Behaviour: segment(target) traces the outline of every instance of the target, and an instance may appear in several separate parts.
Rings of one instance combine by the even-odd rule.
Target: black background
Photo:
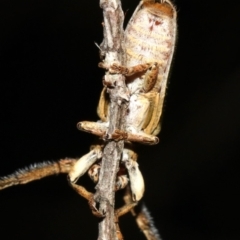
[[[165,103],[160,144],[152,147],[141,146],[138,152],[140,166],[145,178],[146,187],[145,202],[149,207],[164,240],[239,240],[239,220],[237,195],[239,187],[239,168],[238,164],[240,153],[239,147],[240,117],[239,111],[240,71],[240,26],[240,1],[225,1],[175,0],[178,11],[178,43]],[[97,120],[96,109],[102,85],[103,71],[97,67],[99,56],[93,41],[100,43],[102,39],[102,14],[98,1],[54,0],[1,0],[0,5],[0,109],[1,113],[0,138],[0,175],[6,175],[21,167],[45,160],[55,160],[65,157],[79,157],[88,152],[93,136],[76,130],[76,123],[81,120]],[[13,187],[0,192],[0,218],[1,238],[10,239],[97,239],[97,221],[91,214],[86,201],[80,197],[69,187],[65,175],[43,179],[23,186]],[[130,215],[122,218],[121,227],[126,239],[144,239]],[[128,20],[139,0],[123,0],[123,8]],[[89,180],[83,177],[83,182],[88,184]]]

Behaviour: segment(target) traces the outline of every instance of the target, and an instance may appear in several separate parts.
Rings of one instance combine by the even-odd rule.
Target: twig
[[[119,167],[119,163],[124,145],[124,141],[114,142],[116,141],[110,141],[105,145],[102,161],[102,168],[100,174],[99,181],[96,187],[96,191],[94,198],[95,203],[99,204],[99,210],[101,214],[105,216],[99,224],[99,233],[98,240],[118,240],[116,232],[117,231],[114,220],[115,190],[114,192],[115,187],[116,175]],[[103,10],[104,22],[104,39],[100,47],[102,52],[105,56],[104,65],[109,66],[114,62],[119,64],[123,64],[124,57],[123,34],[123,20],[124,16],[121,8],[121,4],[120,0],[100,0],[100,5]],[[128,100],[128,95],[125,83],[125,78],[119,74],[112,75],[106,72],[104,81],[108,87],[108,91],[110,99],[110,115],[108,133],[107,131],[106,139],[111,139],[111,135],[114,133],[115,129],[124,129],[124,121],[125,111],[127,107],[126,104],[126,100]]]

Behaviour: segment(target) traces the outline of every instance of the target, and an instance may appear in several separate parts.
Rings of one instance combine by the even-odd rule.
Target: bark
[[[124,141],[117,141],[108,140],[104,149],[102,161],[102,166],[98,183],[96,187],[96,192],[94,196],[95,205],[99,207],[99,211],[105,216],[99,224],[99,233],[98,240],[117,240],[117,229],[114,217],[115,195],[115,190],[116,175],[119,167],[119,163],[124,145]],[[122,65],[124,63],[123,28],[123,23],[124,15],[121,8],[121,4],[120,0],[100,0],[100,6],[103,10],[104,24],[103,22],[104,32],[104,38],[100,47],[101,49],[101,55],[105,56],[104,64],[108,66],[115,62]],[[104,77],[104,81],[108,88],[107,92],[109,93],[110,101],[110,111],[109,128],[105,139],[111,139],[111,136],[115,129],[124,129],[124,124],[125,112],[127,108],[127,102],[129,98],[125,83],[125,77],[119,74],[109,74],[107,71]]]

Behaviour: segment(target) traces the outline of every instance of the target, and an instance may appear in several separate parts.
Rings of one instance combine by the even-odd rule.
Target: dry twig
[[[99,181],[96,187],[96,192],[94,196],[94,201],[99,204],[99,210],[105,217],[99,224],[99,233],[98,240],[113,240],[117,239],[116,231],[116,227],[114,222],[115,188],[116,177],[122,152],[124,145],[124,140],[118,142],[110,141],[105,145],[102,161],[102,168],[100,174]],[[100,0],[100,5],[103,10],[104,22],[104,39],[100,47],[102,52],[105,56],[105,64],[109,65],[115,62],[123,64],[124,53],[123,38],[123,22],[124,16],[121,8],[121,4],[120,0]],[[105,81],[110,88],[107,89],[110,97],[110,113],[109,126],[107,134],[107,138],[111,138],[111,135],[114,133],[115,129],[124,129],[124,117],[126,108],[126,101],[128,98],[127,90],[125,84],[125,78],[120,74],[115,74],[113,75],[106,72]]]

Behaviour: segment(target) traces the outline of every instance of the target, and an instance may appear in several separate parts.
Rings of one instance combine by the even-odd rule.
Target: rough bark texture
[[[116,228],[114,216],[115,194],[114,188],[115,190],[116,175],[119,167],[119,163],[124,145],[124,141],[115,142],[110,140],[107,143],[104,150],[102,161],[102,166],[99,181],[96,187],[96,192],[94,196],[95,203],[99,205],[99,211],[105,216],[99,224],[99,233],[98,240],[117,240]],[[101,52],[105,55],[105,59],[104,63],[108,66],[115,62],[123,65],[124,57],[123,34],[123,20],[124,16],[121,8],[121,4],[120,0],[100,0],[100,5],[103,10],[104,22],[104,38],[101,46]],[[110,97],[110,123],[106,138],[111,140],[111,136],[115,129],[124,129],[124,122],[126,106],[126,102],[128,101],[128,96],[125,84],[125,78],[121,75],[118,74],[112,75],[106,72],[105,81],[110,88],[107,89]]]

